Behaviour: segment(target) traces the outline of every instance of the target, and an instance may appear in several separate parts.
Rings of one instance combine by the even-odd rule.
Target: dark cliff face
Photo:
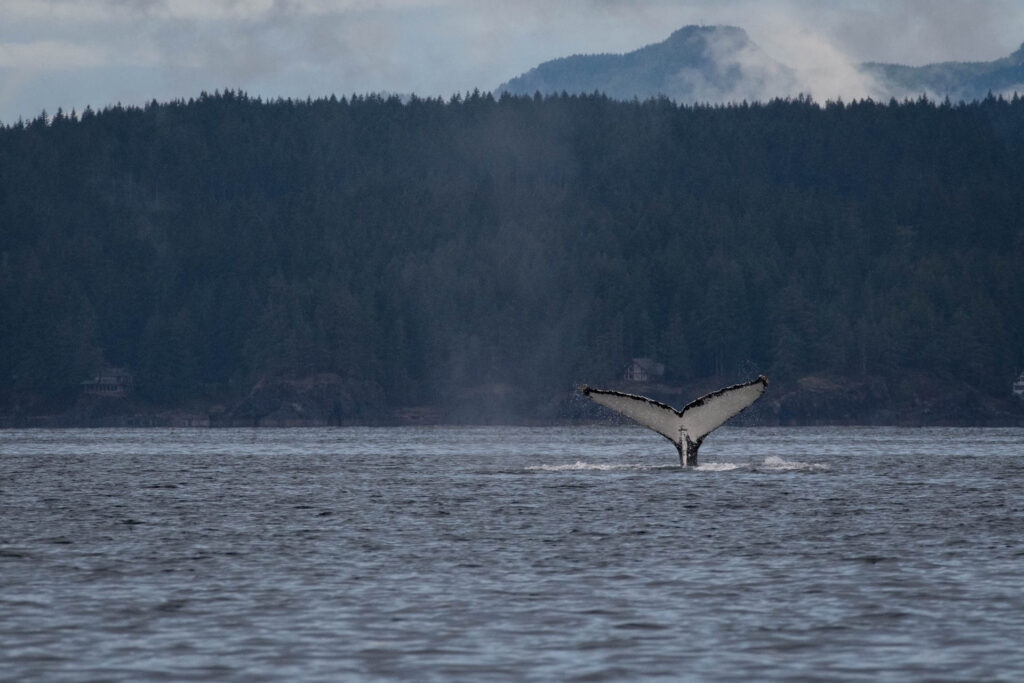
[[[260,426],[275,427],[337,425],[356,423],[376,423],[381,421],[380,412],[384,402],[383,391],[372,382],[347,380],[333,373],[320,373],[300,378],[281,378],[269,381],[263,379],[254,386],[249,395],[223,414],[213,418],[214,426]]]

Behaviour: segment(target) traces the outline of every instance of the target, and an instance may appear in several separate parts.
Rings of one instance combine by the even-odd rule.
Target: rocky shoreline
[[[69,410],[48,414],[7,413],[0,416],[0,428],[129,428],[152,427],[197,428],[443,425],[551,425],[593,423],[620,420],[570,390],[539,400],[510,385],[488,384],[465,390],[443,405],[387,407],[383,391],[373,383],[347,381],[331,373],[257,383],[245,398],[229,403],[201,403],[172,407],[156,407],[134,398],[80,397]],[[877,377],[843,378],[812,376],[771,383],[767,395],[732,422],[744,426],[809,426],[842,425],[889,426],[1024,427],[1024,402],[1009,394],[997,396],[923,372],[888,381]],[[728,383],[709,378],[677,385],[618,382],[606,386],[622,391],[645,395],[677,407]]]

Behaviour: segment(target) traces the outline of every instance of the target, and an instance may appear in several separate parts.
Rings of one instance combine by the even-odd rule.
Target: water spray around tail
[[[696,467],[698,451],[706,436],[756,401],[766,390],[769,380],[761,375],[754,380],[715,391],[693,401],[680,410],[646,397],[607,390],[595,389],[585,385],[580,388],[581,392],[592,400],[625,416],[665,437],[675,445],[679,454],[681,467]]]

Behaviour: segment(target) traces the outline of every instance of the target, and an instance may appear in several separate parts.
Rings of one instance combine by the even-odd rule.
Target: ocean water
[[[722,428],[704,443],[698,469],[682,470],[673,446],[648,430],[627,427],[583,426],[570,428],[350,428],[271,430],[13,430],[0,432],[0,680],[628,680],[1024,680],[1024,429]]]

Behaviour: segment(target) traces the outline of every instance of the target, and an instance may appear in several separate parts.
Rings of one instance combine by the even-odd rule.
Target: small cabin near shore
[[[134,379],[131,373],[121,368],[105,368],[97,373],[93,378],[81,383],[82,393],[88,395],[110,397],[126,397],[134,391]]]
[[[659,379],[664,376],[665,368],[664,364],[656,362],[649,358],[633,358],[626,368],[623,374],[623,379],[627,381],[638,382],[647,382]]]

